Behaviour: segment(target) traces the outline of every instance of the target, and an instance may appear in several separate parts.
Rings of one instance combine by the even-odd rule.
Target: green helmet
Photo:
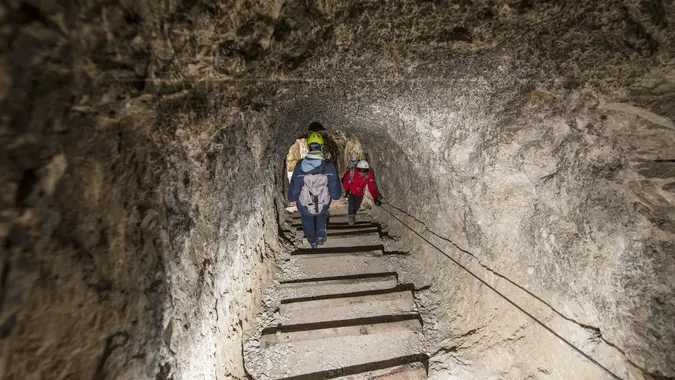
[[[308,146],[314,143],[318,144],[322,146],[324,145],[324,141],[322,136],[320,133],[316,132],[309,132],[307,136],[307,144]]]

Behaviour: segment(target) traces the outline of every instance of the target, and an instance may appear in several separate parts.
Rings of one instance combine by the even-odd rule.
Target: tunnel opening
[[[258,3],[204,1],[184,3],[24,3],[0,4],[1,40],[5,53],[0,59],[0,205],[0,284],[0,377],[10,379],[245,379],[242,343],[255,334],[266,307],[265,289],[273,285],[279,256],[293,248],[279,236],[285,233],[284,156],[313,121],[325,122],[342,173],[350,156],[349,141],[368,154],[387,204],[368,211],[387,232],[386,249],[399,254],[400,280],[415,284],[429,340],[429,374],[437,378],[580,379],[612,378],[579,357],[462,269],[450,264],[417,235],[429,240],[623,379],[675,378],[674,235],[673,104],[673,4],[655,1],[618,7],[609,2],[498,4],[490,1],[417,3],[304,2]]]

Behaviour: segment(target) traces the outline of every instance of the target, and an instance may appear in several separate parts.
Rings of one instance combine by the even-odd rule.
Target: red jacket
[[[377,198],[377,194],[373,172],[369,172],[365,174],[361,174],[358,170],[354,170],[354,179],[350,184],[348,183],[351,176],[351,170],[348,170],[343,177],[343,188],[350,191],[353,195],[358,196],[364,196],[366,184],[368,185],[369,192],[374,199]]]

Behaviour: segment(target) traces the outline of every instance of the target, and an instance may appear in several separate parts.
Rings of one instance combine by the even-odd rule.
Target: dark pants
[[[301,214],[301,220],[304,234],[311,245],[317,243],[318,237],[326,237],[327,219],[327,214],[309,215]]]
[[[363,198],[363,196],[355,196],[351,193],[348,198],[348,214],[351,215],[355,215],[358,211],[362,202]]]

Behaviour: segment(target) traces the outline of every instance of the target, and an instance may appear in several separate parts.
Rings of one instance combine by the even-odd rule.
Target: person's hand
[[[374,201],[375,205],[377,206],[381,206],[382,204],[381,200],[379,198],[375,198]]]

